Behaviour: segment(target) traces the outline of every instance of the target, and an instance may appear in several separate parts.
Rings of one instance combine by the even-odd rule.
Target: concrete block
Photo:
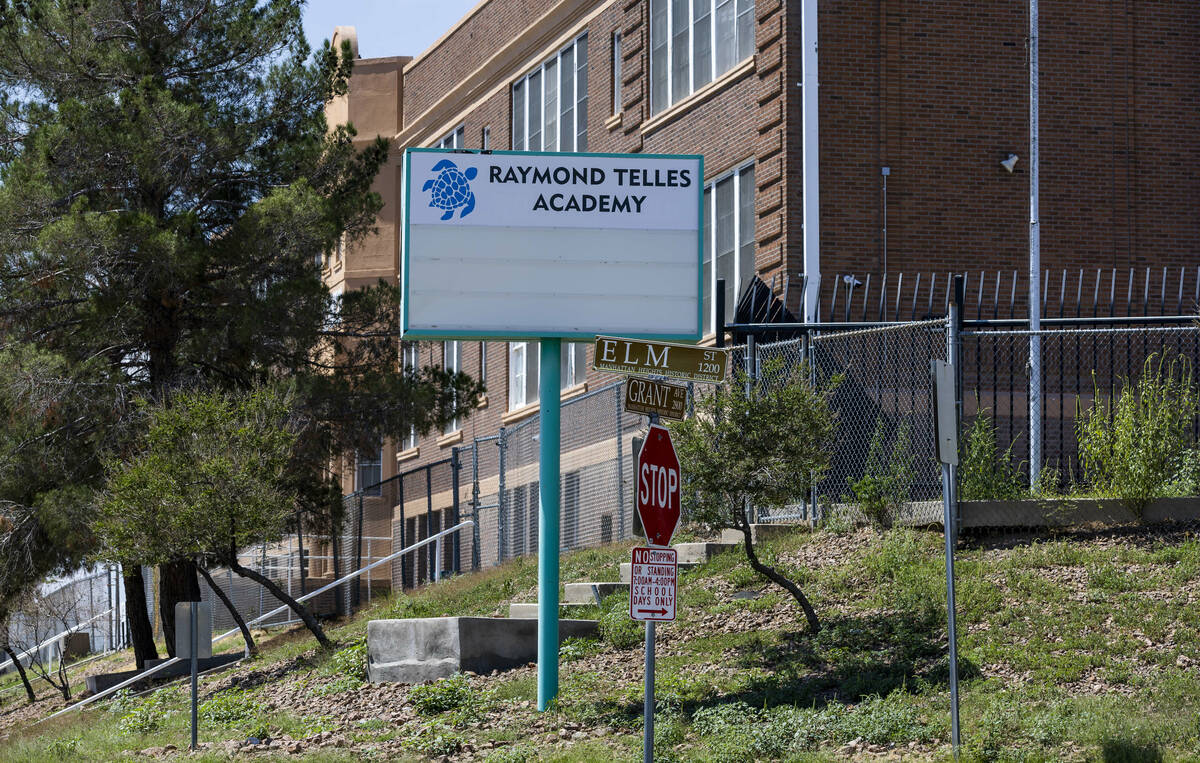
[[[483,673],[514,668],[535,660],[537,653],[537,622],[533,619],[518,619],[471,617],[449,617],[369,621],[367,631],[368,677],[371,682],[417,683],[445,677],[464,671]],[[598,633],[598,622],[591,620],[559,620],[560,641],[570,637],[595,637]]]
[[[696,564],[701,564],[705,563],[718,554],[735,548],[736,544],[716,542],[693,542],[676,544],[672,546],[677,550],[677,562],[681,564],[687,563]]]
[[[959,502],[960,528],[1007,527],[1066,527],[1093,523],[1108,524],[1132,524],[1138,520],[1118,499],[1069,499],[1050,500],[986,501]],[[1148,523],[1171,521],[1193,521],[1200,518],[1200,498],[1194,497],[1159,498],[1146,507],[1142,521]]]
[[[809,529],[809,524],[757,523],[750,526],[752,543],[757,544],[767,539],[779,537],[796,531]],[[725,529],[721,531],[720,542],[730,544],[739,545],[744,543],[744,536],[741,530]]]
[[[89,692],[95,694],[136,676],[140,671],[135,670],[93,675],[86,677],[86,684]],[[131,688],[140,689],[150,682],[190,675],[190,661],[181,661],[156,673],[145,682],[134,684]],[[198,670],[202,672],[231,665],[243,658],[243,653],[237,652],[198,660]],[[146,667],[152,668],[166,661],[165,659],[147,660]]]
[[[535,601],[531,603],[510,603],[508,617],[513,618],[527,618],[536,619],[538,616],[538,605]],[[585,604],[560,603],[560,615],[571,615],[573,611],[585,609],[589,605]]]
[[[629,583],[625,582],[578,582],[564,584],[564,593],[562,601],[569,604],[593,604],[598,605],[605,598],[611,595],[628,591]]]

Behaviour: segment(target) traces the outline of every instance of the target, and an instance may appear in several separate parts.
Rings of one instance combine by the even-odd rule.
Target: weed
[[[77,736],[61,738],[52,740],[46,747],[46,754],[50,757],[61,760],[74,760],[78,759],[79,749],[81,738]]]
[[[367,677],[367,646],[364,638],[357,641],[335,652],[330,658],[324,667],[324,672],[328,674],[335,674],[357,679],[359,681],[365,681]]]
[[[900,507],[909,500],[914,479],[911,443],[911,426],[906,420],[896,428],[890,454],[885,454],[885,442],[887,423],[880,416],[870,443],[863,477],[850,483],[850,489],[863,514],[875,526],[889,527]]]
[[[1105,400],[1097,388],[1095,402],[1091,408],[1077,414],[1079,456],[1086,478],[1098,492],[1119,499],[1139,520],[1150,501],[1169,493],[1183,460],[1193,449],[1192,423],[1200,403],[1193,381],[1190,361],[1182,355],[1169,359],[1167,352],[1150,355],[1145,362],[1141,378],[1135,384],[1126,378],[1115,404]]]
[[[986,409],[980,409],[967,432],[962,447],[961,462],[957,472],[960,499],[966,501],[993,500],[1016,500],[1026,497],[1026,492],[1019,466],[1014,465],[1012,451],[1015,441],[1001,454],[997,443],[996,428]]]
[[[406,740],[404,744],[408,749],[430,756],[446,756],[453,755],[461,750],[465,742],[465,738],[446,725],[439,723],[434,723],[422,726],[418,732]]]
[[[199,705],[198,713],[202,723],[227,728],[241,728],[248,725],[261,725],[261,711],[253,692],[235,688],[230,688],[218,692]]]
[[[418,713],[428,716],[449,713],[448,720],[452,725],[460,728],[481,717],[491,706],[494,700],[492,692],[474,688],[463,674],[457,674],[426,684],[415,686],[410,690],[410,697]]]
[[[526,763],[537,759],[537,753],[533,748],[523,745],[510,745],[498,749],[488,754],[485,760],[488,763]]]
[[[644,635],[643,625],[629,618],[629,593],[625,592],[605,598],[602,604],[603,612],[599,620],[599,628],[602,640],[617,649],[629,649],[641,643]]]
[[[181,710],[180,696],[172,689],[164,688],[156,691],[144,700],[138,701],[126,695],[120,699],[121,708],[128,708],[118,720],[118,729],[124,735],[147,734],[157,731],[164,722]]]
[[[571,662],[585,658],[599,652],[602,644],[598,639],[586,638],[566,638],[560,647],[560,661],[565,662]]]
[[[329,696],[357,689],[363,685],[363,680],[353,676],[342,676],[329,683],[319,686],[312,690],[312,694],[316,696]]]

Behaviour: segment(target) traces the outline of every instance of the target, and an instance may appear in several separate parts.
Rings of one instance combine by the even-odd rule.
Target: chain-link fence
[[[939,469],[933,458],[934,448],[930,360],[947,358],[946,320],[889,325],[872,329],[826,333],[754,347],[756,362],[750,366],[751,373],[772,383],[785,380],[804,369],[818,387],[839,378],[830,402],[836,419],[835,439],[829,470],[806,499],[781,511],[758,510],[759,521],[787,521],[816,519],[823,507],[854,503],[854,485],[865,476],[907,475],[895,487],[907,504],[906,515],[910,520],[936,519],[940,489]],[[733,357],[744,365],[747,347],[738,347]]]
[[[563,403],[561,414],[560,550],[592,546],[627,538],[632,530],[631,459],[635,440],[646,425],[646,417],[623,411],[624,385],[622,381]],[[475,569],[495,565],[509,558],[536,552],[538,539],[540,420],[536,414],[489,437],[480,438],[458,450],[462,518],[475,518],[476,524],[462,560]]]
[[[1194,369],[1200,362],[1200,329],[1193,325],[1163,327],[1054,329],[1035,333],[1041,338],[1041,445],[1043,477],[1065,487],[1082,479],[1078,458],[1077,429],[1080,413],[1088,411],[1098,396],[1103,400],[1117,399],[1125,381],[1140,379],[1146,363],[1159,358],[1185,358]],[[992,419],[1001,453],[1011,448],[1014,463],[1027,478],[1030,470],[1030,338],[1036,334],[1028,331],[968,331],[961,334],[964,430],[982,412]],[[1200,418],[1192,421],[1193,431],[1200,435]]]

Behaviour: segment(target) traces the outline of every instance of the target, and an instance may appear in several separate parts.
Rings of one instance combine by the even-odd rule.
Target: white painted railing
[[[301,603],[347,582],[383,564],[431,544],[435,544],[435,568],[433,575],[435,581],[439,579],[442,558],[443,538],[473,525],[473,520],[464,520],[453,527],[449,528],[376,561],[297,599]],[[80,709],[89,704],[152,676],[170,666],[183,661],[177,657],[168,660],[135,676],[41,719],[34,724],[49,720],[71,711]],[[289,605],[283,605],[247,623],[248,628],[287,609]],[[234,628],[213,639],[213,645],[240,632],[240,628]]]

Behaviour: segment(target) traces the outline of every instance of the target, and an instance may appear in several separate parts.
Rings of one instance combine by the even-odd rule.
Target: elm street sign
[[[700,382],[719,383],[724,380],[728,363],[728,349],[654,341],[647,341],[606,336],[598,336],[595,343],[593,365],[596,369],[643,376],[669,377]]]

